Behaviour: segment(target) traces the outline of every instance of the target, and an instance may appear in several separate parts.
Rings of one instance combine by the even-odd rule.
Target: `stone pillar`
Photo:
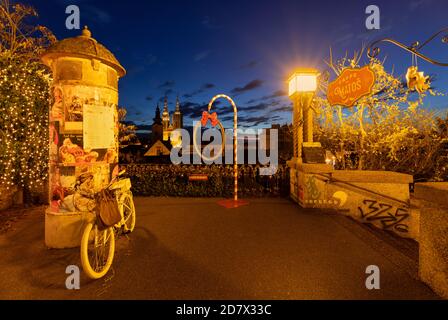
[[[313,141],[313,120],[314,114],[313,110],[309,107],[303,111],[304,115],[304,142],[308,142],[312,143]]]
[[[300,162],[302,157],[303,130],[303,114],[302,109],[299,102],[296,97],[293,104],[293,148],[294,148],[293,152],[293,156],[296,161]]]
[[[85,219],[91,209],[91,202],[80,196],[77,190],[96,192],[107,186],[114,172],[118,171],[118,79],[125,75],[125,71],[110,51],[93,39],[90,32],[86,27],[80,36],[59,41],[47,50],[42,56],[42,60],[53,72],[53,84],[52,88],[53,102],[50,112],[50,206],[46,215],[46,245],[53,248],[62,248],[79,246]]]
[[[302,93],[301,102],[302,107],[303,111],[303,133],[304,137],[303,141],[306,142],[312,143],[313,141],[313,132],[314,114],[313,110],[311,107],[314,96],[314,93]]]
[[[421,202],[420,221],[419,252],[419,275],[422,281],[428,284],[433,290],[444,298],[448,299],[448,182],[443,182],[439,183],[420,183],[415,185],[415,195]]]

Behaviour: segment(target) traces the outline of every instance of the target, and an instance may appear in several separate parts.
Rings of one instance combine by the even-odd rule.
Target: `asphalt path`
[[[156,198],[136,198],[137,224],[135,232],[128,237],[119,237],[112,270],[105,278],[96,281],[88,280],[81,270],[81,290],[67,290],[65,286],[66,277],[65,270],[68,265],[80,265],[79,249],[60,250],[46,249],[44,242],[44,212],[37,210],[16,221],[7,233],[0,236],[0,299],[222,299],[437,299],[436,295],[417,278],[417,261],[380,236],[374,235],[358,223],[336,213],[302,209],[288,199],[254,199],[246,206],[234,209],[226,209],[217,205],[218,199]],[[380,267],[380,290],[368,290],[365,285],[366,269],[370,264]]]

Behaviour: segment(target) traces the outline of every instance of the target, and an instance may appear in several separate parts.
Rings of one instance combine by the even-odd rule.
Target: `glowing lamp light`
[[[300,69],[293,74],[288,80],[289,84],[289,95],[290,97],[298,93],[315,92],[317,89],[317,82],[318,84],[317,78],[319,74],[317,70],[309,68],[310,69]]]

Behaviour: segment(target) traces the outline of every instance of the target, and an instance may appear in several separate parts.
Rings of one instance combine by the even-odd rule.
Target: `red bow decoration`
[[[201,122],[202,126],[206,126],[209,119],[213,127],[214,127],[219,124],[218,116],[216,112],[211,113],[213,114],[208,113],[210,112],[204,111],[202,115]]]

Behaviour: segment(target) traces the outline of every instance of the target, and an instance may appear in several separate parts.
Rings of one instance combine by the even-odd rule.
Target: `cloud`
[[[234,94],[241,94],[258,88],[262,86],[263,82],[262,80],[258,80],[258,79],[250,82],[244,86],[242,87],[238,87],[234,88],[231,92]]]
[[[215,85],[211,83],[207,83],[203,85],[202,88],[203,89],[205,90],[215,88]]]
[[[386,34],[391,30],[392,30],[392,20],[389,20],[385,18],[381,20],[381,29],[379,30],[367,30],[361,33],[356,36],[356,39],[360,40],[364,43],[368,43],[375,39],[376,39]]]
[[[164,95],[167,96],[168,96],[174,93],[175,92],[171,89],[167,89],[167,91],[166,89]]]
[[[145,65],[149,66],[159,63],[158,57],[152,54],[147,54],[144,60],[145,60]]]
[[[204,103],[200,103],[191,101],[181,102],[181,110],[184,116],[184,117],[188,117],[193,119],[194,120],[199,120],[202,114],[202,112],[207,110],[208,108],[208,103],[202,102]],[[219,105],[218,100],[214,105],[214,111],[218,111],[218,114],[220,109],[215,106]],[[220,117],[220,120],[223,121],[223,118]],[[233,119],[233,115],[231,115],[232,120]]]
[[[133,64],[128,67],[128,74],[134,76],[143,72],[146,72],[147,68],[148,67],[152,67],[150,66],[156,65],[160,66],[163,65],[155,55],[151,54],[143,55],[133,54],[132,57],[136,60],[138,60],[138,63]]]
[[[84,19],[94,23],[107,24],[112,23],[113,19],[112,15],[103,9],[98,7],[94,5],[89,4],[86,2],[92,2],[87,0],[53,0],[58,5],[65,7],[69,5],[75,5],[79,6],[81,13],[81,19],[84,20]]]
[[[241,126],[244,127],[250,127],[262,125],[268,126],[272,124],[274,122],[280,121],[282,119],[280,116],[260,115],[261,116],[256,116],[242,117],[241,120]]]
[[[258,62],[254,60],[253,60],[248,63],[240,66],[240,69],[251,69],[257,66],[258,64]]]
[[[210,50],[206,50],[206,51],[201,52],[197,54],[194,56],[194,60],[195,62],[199,62],[205,59],[209,56],[211,52]]]
[[[135,122],[133,121],[128,121],[130,120],[126,121],[121,121],[121,123],[129,126],[131,125],[135,125]]]
[[[206,110],[207,106],[208,105],[189,101],[186,102],[182,103],[181,104],[181,108],[182,112],[185,117],[196,118],[199,120],[199,118],[204,110]]]
[[[247,102],[248,104],[252,104],[257,102],[266,100],[275,99],[288,96],[287,95],[287,92],[283,90],[278,90],[276,91],[270,95],[263,96],[259,98],[252,99]],[[271,103],[273,103],[272,101]]]
[[[332,45],[336,46],[337,45],[343,46],[343,45],[347,44],[354,39],[355,35],[354,33],[347,33],[336,39],[332,42]]]
[[[247,127],[248,126],[257,126],[263,124],[269,124],[272,120],[272,118],[268,115],[260,115],[258,116],[243,116],[239,117],[239,120],[243,126]]]
[[[188,93],[186,94],[185,94],[181,97],[188,99],[193,97],[195,95]]]
[[[131,65],[128,69],[127,74],[133,76],[141,73],[145,71],[145,69],[142,65],[138,64],[140,65]]]
[[[273,108],[278,106],[282,103],[279,101],[271,101],[269,102],[262,102],[255,104],[254,104],[247,106],[243,106],[239,108],[240,111],[245,112],[264,111],[272,112],[279,109],[277,109]]]
[[[204,92],[213,88],[215,88],[215,85],[211,83],[204,83],[200,88],[189,93],[184,94],[183,97],[188,99],[193,97]]]
[[[97,22],[104,24],[107,24],[112,22],[112,16],[107,12],[106,11],[95,6],[89,5],[85,5],[83,4],[80,8],[83,17],[89,20]]]
[[[220,29],[221,27],[215,23],[210,16],[205,16],[201,22],[201,23],[205,28],[210,29]]]
[[[167,80],[169,81],[166,81],[157,87],[159,89],[173,88],[175,85],[175,81],[171,80]]]
[[[286,97],[287,96],[287,92],[284,90],[279,90],[275,91],[273,94],[266,96],[262,97],[262,99],[270,99],[282,97]]]
[[[288,105],[283,105],[278,107],[273,110],[274,113],[279,112],[290,112],[292,111],[292,107]]]
[[[219,117],[219,120],[222,122],[233,121],[233,117],[234,119],[233,115],[224,115],[226,116]]]
[[[269,125],[274,121],[280,121],[282,118],[279,113],[284,112],[290,112],[290,106],[284,105],[280,105],[276,102],[270,103],[261,103],[239,108],[240,112],[238,118],[242,127],[247,127],[263,125]],[[207,110],[209,104],[205,103],[200,103],[191,101],[187,101],[181,104],[181,109],[185,118],[188,118],[194,121],[199,121],[203,111]],[[233,114],[230,107],[225,103],[220,104],[218,100],[214,105],[213,111],[217,111],[220,122],[228,122],[233,120]]]
[[[250,112],[255,111],[259,111],[268,109],[270,106],[270,104],[266,103],[257,103],[259,104],[244,107],[240,107],[239,110],[242,111]]]
[[[411,11],[415,11],[416,10],[420,7],[425,5],[429,5],[432,1],[433,0],[414,0],[409,3],[409,8]]]

